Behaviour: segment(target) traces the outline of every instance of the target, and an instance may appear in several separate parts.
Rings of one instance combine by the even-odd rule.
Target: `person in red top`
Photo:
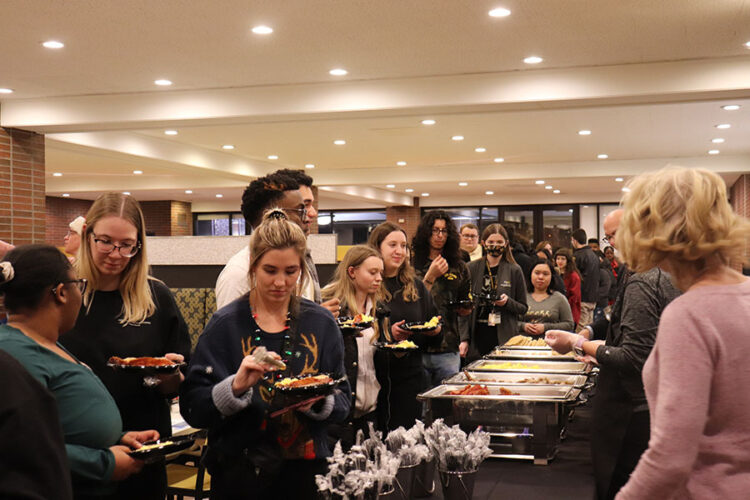
[[[610,264],[615,278],[618,278],[618,273],[620,265],[618,260],[615,255],[614,248],[611,246],[607,246],[604,250],[604,254],[606,258]]]
[[[571,308],[572,313],[576,326],[579,322],[581,313],[581,279],[572,254],[572,250],[565,248],[561,248],[556,252],[555,257],[556,264],[559,272],[563,277],[566,291],[566,295]]]

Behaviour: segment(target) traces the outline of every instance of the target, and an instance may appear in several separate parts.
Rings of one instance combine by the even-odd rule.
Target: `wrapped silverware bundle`
[[[491,435],[478,428],[468,435],[457,425],[450,427],[445,424],[442,419],[437,419],[424,432],[425,441],[438,461],[438,470],[453,472],[471,472],[476,471],[481,463],[492,454],[492,450],[489,446]]]
[[[410,466],[419,464],[423,460],[427,461],[432,458],[432,454],[426,444],[418,442],[418,437],[424,437],[424,426],[420,421],[419,423],[423,425],[421,430],[417,430],[413,433],[414,428],[407,431],[404,427],[399,427],[390,432],[386,437],[385,442],[389,450],[400,458],[400,467]]]

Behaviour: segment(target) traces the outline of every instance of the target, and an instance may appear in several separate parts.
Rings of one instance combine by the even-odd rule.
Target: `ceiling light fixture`
[[[719,124],[714,126],[716,127],[714,128],[721,129],[727,129],[731,128],[731,124]]]
[[[193,191],[188,189],[189,190],[185,190],[185,194],[193,194]]]
[[[592,134],[591,130],[589,130],[583,129],[585,130],[580,130],[578,131],[578,135],[584,136],[588,136]]]
[[[554,189],[552,188],[554,187],[550,185],[546,185],[545,188],[545,189],[550,190]]]
[[[544,180],[537,180],[536,179],[535,184],[540,185],[546,184]]]
[[[432,125],[436,124],[436,121],[433,119],[425,119],[420,122],[424,125]]]
[[[310,169],[314,169],[315,167],[315,165],[311,163],[307,163],[309,164],[305,164],[305,168]]]
[[[54,173],[53,174],[54,177],[59,177],[63,176],[63,174],[59,172],[56,172]]]
[[[501,163],[505,161],[504,158],[497,157],[499,158],[494,158],[493,162],[494,161],[496,163]]]
[[[338,139],[340,140],[334,140],[333,144],[334,143],[336,145],[345,145],[346,143],[346,141],[344,140]]]
[[[745,41],[744,46],[749,49],[750,49],[750,41],[746,42]]]
[[[178,135],[178,132],[175,130],[165,130],[164,133],[166,135],[173,136]]]
[[[538,56],[530,56],[525,58],[524,58],[523,62],[527,64],[538,64],[542,62],[543,60],[544,59]]]
[[[457,184],[461,187],[465,187],[468,186],[468,183],[466,182],[460,182]]]
[[[621,177],[617,177],[613,180],[615,180],[615,182],[622,182],[625,180]]]
[[[143,171],[139,170],[134,170],[133,173],[135,175],[142,175],[143,173]]]
[[[488,13],[488,15],[492,17],[499,18],[507,17],[512,13],[509,9],[501,7],[500,7],[492,9]]]
[[[627,193],[631,191],[632,190],[628,187],[626,186],[622,188],[621,191]]]
[[[7,88],[0,88],[0,94],[10,94],[14,92],[13,89]]]
[[[216,194],[215,197],[218,198],[223,198],[223,194]]]
[[[395,184],[390,184],[386,185],[386,187],[392,189],[396,187]]]
[[[554,192],[552,193],[556,194],[560,194],[560,190],[558,189],[556,189],[552,191]]]
[[[268,154],[267,159],[272,160],[278,160],[278,155],[269,155]]]
[[[454,141],[460,141],[464,140],[464,136],[460,135],[455,135],[450,138]]]
[[[414,189],[410,188],[409,188],[405,189],[406,194],[407,193],[411,193],[414,192]]]
[[[486,152],[486,148],[482,147],[476,147],[474,151],[478,153],[482,153]]]
[[[235,146],[231,144],[226,144],[221,147],[225,150],[231,150],[235,149]]]
[[[421,196],[424,197],[429,197],[430,195],[430,193],[426,192],[425,193],[421,193]]]
[[[487,195],[494,195],[494,192],[490,190],[489,190],[484,193]]]
[[[739,105],[726,105],[722,106],[722,109],[728,111],[733,111],[738,110],[742,107]]]
[[[167,79],[158,79],[154,81],[154,85],[155,84],[159,86],[171,86],[173,82]]]
[[[128,191],[125,191],[121,193],[124,195],[130,196],[132,194]]]
[[[713,150],[709,150],[708,153],[710,155],[717,155],[721,152],[720,151],[716,149],[711,149]]]
[[[252,32],[259,35],[265,35],[273,33],[273,29],[267,26],[263,25],[259,25],[252,28]]]
[[[62,197],[70,197],[70,194],[68,193],[64,193],[63,192]]]
[[[598,154],[597,157],[599,159],[608,159],[608,155],[606,154]]]
[[[724,143],[725,141],[725,139],[723,138],[715,138],[711,140],[711,142],[717,144]]]
[[[403,161],[398,161],[396,164],[399,166],[406,166],[407,164],[407,162]]]
[[[64,47],[64,43],[58,41],[52,40],[48,40],[50,41],[46,41],[42,44],[45,48],[52,49],[60,49]]]
[[[329,74],[333,76],[344,76],[348,74],[348,71],[342,68],[335,68],[331,70],[330,69]]]

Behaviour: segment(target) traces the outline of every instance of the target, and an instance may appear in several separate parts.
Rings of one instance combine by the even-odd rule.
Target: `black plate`
[[[468,308],[473,307],[474,303],[473,300],[466,299],[464,300],[450,301],[447,305],[451,307],[462,308]]]
[[[400,326],[400,328],[411,333],[418,333],[431,332],[436,329],[438,326],[442,325],[442,321],[439,321],[437,326],[430,328],[426,328],[420,327],[426,322],[414,322],[406,323]]]
[[[167,438],[163,440],[163,444],[157,447],[142,451],[141,449],[133,450],[127,453],[133,458],[141,460],[148,460],[174,453],[189,448],[195,441],[195,437],[191,435],[181,437]],[[142,444],[147,445],[160,443],[160,441],[153,441]]]
[[[129,373],[135,373],[144,375],[157,374],[169,374],[174,373],[179,368],[186,366],[186,363],[182,362],[180,363],[175,363],[171,365],[163,366],[136,366],[122,365],[114,363],[107,363],[108,366],[118,371]]]
[[[410,352],[417,351],[419,347],[413,348],[415,347],[388,347],[396,343],[391,344],[383,342],[379,342],[373,345],[377,348],[384,351],[395,352]]]
[[[291,395],[302,395],[306,396],[319,395],[326,395],[331,393],[335,387],[345,379],[345,377],[338,377],[328,374],[327,375],[333,380],[325,384],[321,384],[296,387],[276,387],[275,382],[273,386],[275,390],[282,394]],[[308,375],[300,378],[312,377],[316,375]]]
[[[347,334],[362,336],[358,333],[365,329],[372,327],[373,322],[361,322],[353,323],[349,325],[343,325],[341,321],[352,319],[351,317],[347,317],[341,318],[341,317],[337,319],[337,323],[342,333]]]

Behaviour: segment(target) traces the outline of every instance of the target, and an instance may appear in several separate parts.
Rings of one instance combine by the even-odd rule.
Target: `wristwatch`
[[[581,335],[578,335],[578,337],[574,345],[573,346],[573,351],[576,355],[581,356],[585,356],[585,353],[583,349],[583,345],[586,340],[586,338]]]

